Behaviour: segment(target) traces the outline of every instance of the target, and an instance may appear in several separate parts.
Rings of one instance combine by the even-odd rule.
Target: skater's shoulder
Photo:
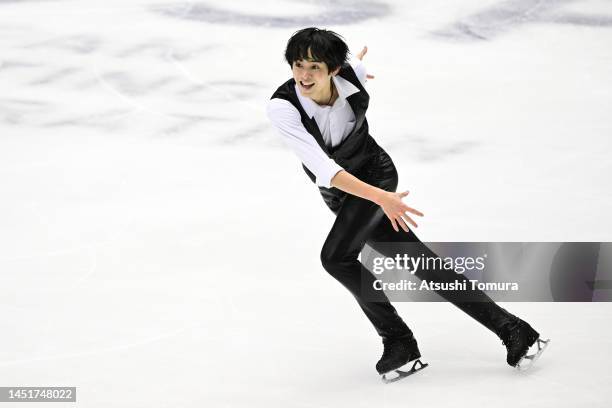
[[[365,87],[366,80],[367,76],[367,72],[366,68],[364,64],[361,60],[355,58],[346,63],[342,65],[339,74],[340,76],[345,78],[351,82],[355,85],[357,85],[356,79],[362,87]]]
[[[273,111],[271,112],[294,111],[298,111],[295,107],[289,100],[281,98],[273,98],[268,100],[266,105],[268,112]]]
[[[279,86],[277,88],[273,93],[270,99],[286,99],[290,97],[293,90],[296,84],[294,79],[290,78]]]
[[[289,101],[285,99],[277,98],[271,98],[267,103],[266,108],[266,112],[269,119],[273,122],[280,120],[295,119],[299,121],[300,116],[299,112],[295,106]]]
[[[281,86],[268,102],[267,105],[268,115],[272,114],[277,116],[281,116],[285,119],[301,120],[302,111],[307,117],[312,118],[319,109],[317,104],[311,99],[300,94],[297,86],[295,80],[291,79]]]

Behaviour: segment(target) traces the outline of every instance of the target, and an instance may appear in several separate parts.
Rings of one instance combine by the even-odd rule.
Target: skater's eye
[[[310,67],[310,68],[314,70],[318,70],[321,68],[317,65],[314,65]],[[295,62],[295,66],[299,68],[302,68],[302,64],[298,62]]]

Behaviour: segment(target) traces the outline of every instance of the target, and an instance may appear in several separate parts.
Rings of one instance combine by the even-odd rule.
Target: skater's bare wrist
[[[375,187],[371,198],[369,199],[378,205],[382,205],[381,204],[384,198],[388,193],[388,192],[384,190],[377,187]]]

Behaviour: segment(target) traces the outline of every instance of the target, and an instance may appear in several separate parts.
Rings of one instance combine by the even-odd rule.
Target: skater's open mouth
[[[314,85],[314,83],[308,84],[306,84],[302,81],[300,81],[300,85],[305,89],[311,89]]]

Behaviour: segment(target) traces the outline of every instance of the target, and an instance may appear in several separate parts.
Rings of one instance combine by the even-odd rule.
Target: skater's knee
[[[320,259],[322,265],[326,271],[333,275],[341,261],[342,261],[342,257],[338,250],[331,245],[325,244],[321,250]]]
[[[330,271],[333,267],[334,260],[333,259],[333,255],[331,251],[325,246],[324,245],[321,251],[320,256],[321,263],[325,270]]]

